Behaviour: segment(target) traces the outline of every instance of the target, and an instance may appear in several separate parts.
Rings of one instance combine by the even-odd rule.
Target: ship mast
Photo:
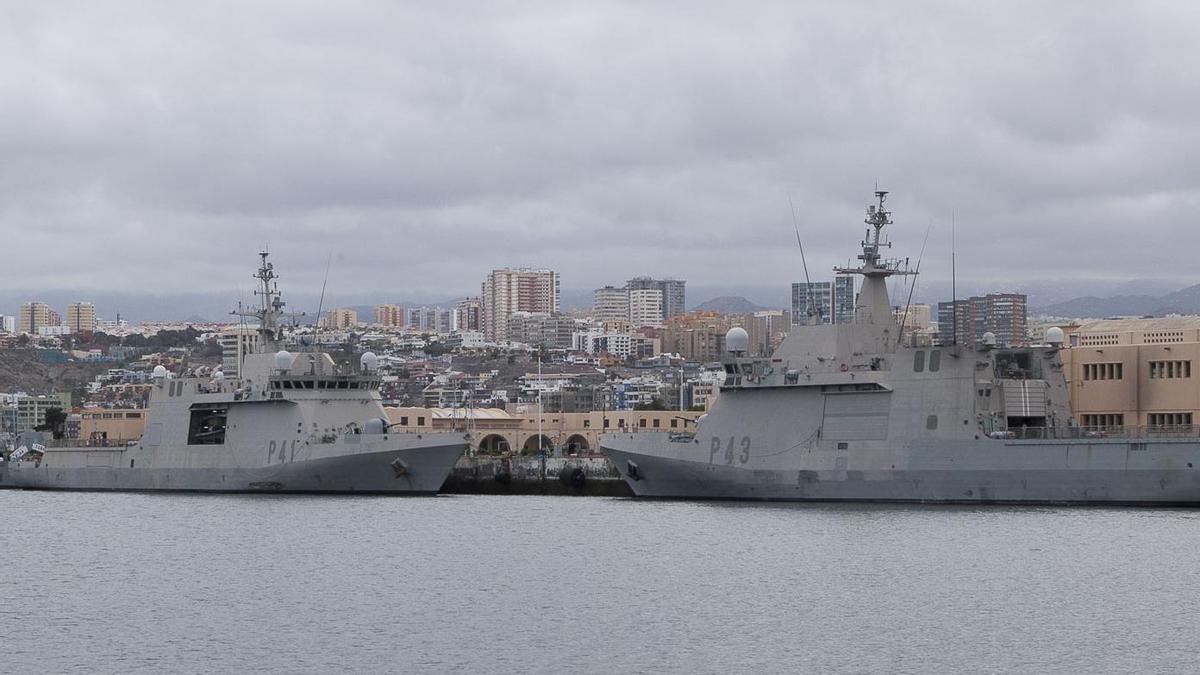
[[[881,254],[881,248],[891,248],[891,242],[882,237],[882,228],[892,224],[891,213],[884,208],[887,192],[878,190],[874,193],[879,203],[867,206],[867,214],[864,222],[869,226],[861,243],[862,253],[856,257],[863,263],[857,268],[833,268],[837,274],[857,274],[863,277],[862,288],[855,306],[854,324],[895,325],[886,286],[887,278],[894,275],[911,275],[916,273],[902,267],[900,259],[884,259]]]
[[[230,313],[244,318],[257,320],[259,324],[257,331],[260,336],[261,351],[274,351],[281,348],[283,339],[284,319],[302,317],[304,313],[284,312],[285,303],[282,299],[278,286],[278,277],[274,272],[272,263],[268,261],[269,252],[265,250],[259,253],[261,259],[259,269],[253,277],[259,281],[259,287],[253,292],[260,298],[259,307],[253,311],[238,310]]]

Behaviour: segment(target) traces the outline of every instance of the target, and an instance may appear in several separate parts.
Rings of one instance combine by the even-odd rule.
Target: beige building
[[[52,322],[54,313],[47,304],[35,301],[22,304],[19,309],[17,332],[37,335],[40,329],[47,326],[58,325],[57,321]]]
[[[471,331],[476,332],[482,330],[481,300],[477,298],[467,298],[456,303],[454,311],[455,315],[454,325],[454,329],[460,332]]]
[[[469,430],[471,450],[487,454],[532,453],[537,451],[539,426],[536,406],[525,406],[512,412],[501,409],[473,409],[467,418],[463,409],[429,408],[386,408],[389,418],[397,431],[415,433],[456,429]],[[599,434],[606,432],[692,431],[701,412],[659,411],[598,411],[578,413],[546,412],[541,415],[542,446],[553,449],[555,454],[599,454]]]
[[[384,304],[373,307],[374,319],[374,325],[382,327],[395,328],[404,327],[404,318],[405,312],[401,306],[393,304]]]
[[[96,312],[93,304],[89,302],[76,302],[67,305],[65,325],[69,328],[72,333],[93,332],[96,327]]]
[[[331,309],[320,320],[321,327],[330,330],[336,330],[352,328],[358,325],[358,319],[357,314],[354,310],[346,308]]]
[[[1200,420],[1200,360],[1200,317],[1170,317],[1154,319],[1125,319],[1085,322],[1066,335],[1067,347],[1061,352],[1076,423],[1082,426],[1140,426],[1163,427],[1189,426]]]
[[[560,310],[559,279],[557,273],[549,269],[506,268],[493,270],[483,282],[481,290],[482,329],[489,341],[506,340],[509,332],[508,320],[514,312],[556,313]]]
[[[79,439],[93,445],[103,445],[120,443],[140,439],[144,431],[147,411],[143,409],[114,409],[84,408],[76,412],[80,415]]]

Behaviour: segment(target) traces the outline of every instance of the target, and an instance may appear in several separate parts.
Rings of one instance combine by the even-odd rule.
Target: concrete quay
[[[440,490],[441,494],[499,494],[633,497],[632,492],[612,463],[606,457],[547,457],[543,459],[533,456],[495,457],[489,456],[461,457]]]

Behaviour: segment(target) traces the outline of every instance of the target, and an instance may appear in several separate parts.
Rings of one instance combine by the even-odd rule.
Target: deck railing
[[[1026,440],[1121,439],[1158,438],[1200,438],[1200,426],[1192,425],[1123,425],[1124,426],[1044,427],[1022,427],[992,432],[989,436],[997,439]]]

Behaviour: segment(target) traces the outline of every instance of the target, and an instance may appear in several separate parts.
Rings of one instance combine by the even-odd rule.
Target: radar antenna
[[[260,253],[260,267],[253,277],[259,281],[259,287],[253,293],[260,298],[258,310],[251,312],[240,308],[232,314],[245,318],[256,318],[259,323],[258,331],[262,339],[263,347],[272,350],[280,346],[283,339],[283,319],[304,316],[304,313],[293,313],[284,311],[286,303],[282,300],[278,285],[278,276],[274,273],[273,264],[268,261],[269,252],[265,250]]]

